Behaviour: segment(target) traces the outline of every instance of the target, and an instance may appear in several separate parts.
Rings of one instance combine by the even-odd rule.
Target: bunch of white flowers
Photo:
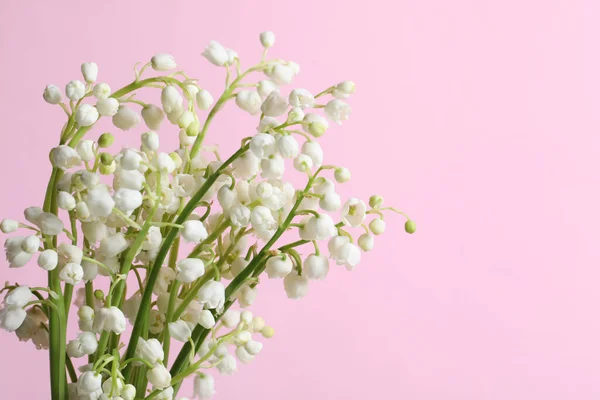
[[[52,400],[93,400],[174,399],[184,378],[194,378],[194,398],[207,399],[215,393],[214,381],[207,369],[214,368],[221,374],[234,374],[237,362],[250,363],[264,347],[258,337],[271,338],[275,332],[261,317],[231,308],[237,302],[243,310],[256,300],[260,278],[282,279],[285,292],[290,299],[306,297],[311,281],[326,279],[331,261],[352,271],[359,264],[362,253],[373,249],[374,237],[385,232],[384,211],[394,211],[406,217],[406,232],[414,233],[415,223],[395,208],[383,207],[383,197],[373,195],[367,202],[353,197],[343,202],[335,187],[350,180],[348,168],[324,164],[324,153],[316,139],[327,132],[330,120],[341,125],[352,112],[346,101],[355,91],[354,83],[345,80],[314,95],[308,89],[283,90],[300,71],[295,62],[267,58],[267,51],[276,41],[272,31],[259,35],[264,50],[261,62],[243,71],[236,52],[212,41],[202,54],[209,62],[226,70],[225,91],[216,99],[194,79],[178,69],[173,55],[157,54],[138,71],[132,83],[114,92],[108,84],[98,81],[98,66],[91,61],[81,66],[83,80],[69,81],[63,94],[57,86],[48,85],[42,96],[50,104],[59,105],[67,115],[58,146],[51,150],[52,173],[43,205],[25,208],[23,221],[4,219],[0,225],[2,233],[29,232],[6,238],[5,249],[10,268],[21,268],[33,261],[48,274],[48,288],[6,284],[4,302],[0,312],[0,327],[50,352]],[[242,111],[261,116],[253,133],[242,139],[240,149],[223,161],[216,148],[204,146],[208,127],[220,109],[233,100]],[[102,118],[110,118],[118,130],[130,130],[143,122],[148,128],[141,136],[140,148],[111,149],[115,137],[109,132],[90,138],[91,129]],[[179,129],[179,147],[169,153],[161,149],[158,131],[172,125]],[[133,97],[140,88],[159,88],[161,101],[154,105]],[[298,189],[284,177],[291,167],[306,177],[306,184]],[[78,333],[67,332],[67,320],[72,304],[77,306]],[[171,339],[184,344],[174,361],[170,360]],[[298,239],[284,245],[280,239],[287,230]],[[266,76],[257,82],[247,82],[248,75],[258,72]],[[148,68],[169,74],[142,78]],[[351,231],[355,227],[362,232],[357,238]],[[122,342],[122,335],[128,331],[129,342]]]

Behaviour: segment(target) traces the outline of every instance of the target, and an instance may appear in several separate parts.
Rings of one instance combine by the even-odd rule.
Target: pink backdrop
[[[0,5],[0,101],[1,106],[0,165],[4,192],[0,199],[1,216],[20,217],[23,207],[41,203],[48,170],[46,151],[55,144],[63,114],[43,102],[40,94],[47,83],[61,85],[79,76],[79,63],[92,60],[100,65],[100,78],[116,88],[132,79],[130,66],[158,52],[174,53],[180,65],[216,92],[223,75],[199,56],[211,38],[237,50],[243,60],[256,60],[259,49],[257,34],[268,28],[278,34],[274,54],[293,59],[303,67],[297,84],[315,91],[341,79],[354,79],[359,90],[351,102],[354,112],[348,125],[332,130],[323,140],[328,162],[347,166],[353,173],[353,182],[341,191],[366,197],[375,192],[411,214],[419,226],[414,236],[403,235],[403,220],[390,218],[387,231],[353,274],[336,268],[325,282],[312,285],[310,296],[299,303],[287,300],[280,284],[269,283],[260,293],[255,310],[278,330],[257,359],[233,377],[217,380],[218,399],[409,399],[414,400],[597,399],[600,395],[600,307],[598,237],[600,193],[600,59],[598,51],[600,9],[595,1],[512,0],[280,1],[212,2],[188,1],[43,1],[3,0]],[[1,398],[48,399],[46,354],[2,331]],[[221,118],[214,124],[211,139],[229,150],[256,125],[248,118]],[[27,275],[43,276],[35,266],[10,272],[2,261],[0,280],[37,280]]]

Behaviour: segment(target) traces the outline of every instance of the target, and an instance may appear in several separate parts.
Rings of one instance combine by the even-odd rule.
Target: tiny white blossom
[[[291,91],[289,95],[289,102],[292,106],[296,107],[305,108],[312,108],[315,103],[315,99],[313,95],[309,91],[305,89],[298,88]]]
[[[262,100],[258,92],[254,91],[246,90],[241,90],[236,96],[236,105],[245,111],[253,115],[254,115],[261,111]]]
[[[16,221],[11,219],[3,219],[0,223],[0,231],[1,231],[6,234],[7,233],[11,233],[17,230],[20,224]]]
[[[94,62],[86,62],[81,65],[81,71],[85,81],[88,83],[94,83],[97,79],[98,71],[98,67],[96,63]]]
[[[66,86],[65,93],[68,98],[73,101],[77,101],[84,97],[85,93],[85,84],[78,80],[71,80]]]
[[[271,257],[267,260],[266,265],[266,271],[269,278],[282,278],[286,276],[291,273],[293,268],[293,264],[291,258],[286,254],[282,254]]]
[[[180,260],[176,263],[176,270],[177,274],[176,279],[182,282],[187,283],[193,282],[204,274],[205,270],[204,264],[202,260],[194,258],[188,258]]]
[[[94,87],[92,91],[93,96],[97,99],[99,100],[108,98],[112,92],[110,86],[106,83],[99,83],[94,86]]]
[[[189,243],[198,243],[207,238],[208,236],[206,229],[201,221],[189,220],[183,223],[183,228],[181,234],[184,240]]]
[[[306,296],[308,292],[309,286],[309,281],[307,277],[298,275],[297,273],[293,272],[286,276],[283,281],[285,290],[287,295],[290,299],[299,299]]]
[[[46,102],[50,104],[57,104],[61,102],[62,100],[62,96],[60,90],[57,86],[53,85],[47,85],[43,93],[43,97]]]
[[[275,35],[273,32],[269,31],[265,31],[260,34],[260,41],[263,47],[268,48],[272,47],[274,45],[275,41]]]
[[[325,133],[329,126],[328,122],[323,116],[313,113],[307,113],[304,118],[302,123],[303,129],[306,132],[317,138],[321,136]]]
[[[363,222],[366,216],[366,207],[365,203],[361,200],[356,198],[351,198],[347,200],[342,209],[342,221],[347,225],[354,227],[360,226]]]
[[[114,117],[118,113],[119,109],[119,103],[117,99],[108,97],[108,98],[99,99],[96,103],[96,108],[99,114],[99,115],[107,117]]]
[[[194,378],[194,397],[197,397],[201,400],[209,399],[216,393],[215,390],[214,378],[210,375],[206,373],[202,372],[198,372]]]
[[[354,82],[350,81],[344,81],[336,85],[332,93],[334,97],[338,98],[339,99],[343,99],[348,97],[355,92],[355,86]]]
[[[151,65],[154,70],[159,71],[168,71],[176,68],[177,66],[176,62],[173,56],[169,54],[155,54],[151,59]]]
[[[212,96],[208,91],[204,89],[200,89],[195,95],[197,104],[199,109],[206,110],[213,104],[214,100]]]
[[[274,82],[270,80],[262,80],[258,82],[257,91],[262,99],[266,98],[271,92],[279,90],[277,84]]]
[[[215,41],[211,41],[202,54],[205,58],[213,64],[217,66],[224,66],[228,62],[229,58],[228,54],[225,48],[219,43]]]
[[[164,111],[159,107],[153,104],[149,104],[144,106],[141,112],[141,115],[145,123],[149,129],[154,130],[159,130],[164,119],[165,115]]]
[[[288,105],[286,99],[277,91],[272,91],[267,97],[263,103],[262,102],[261,110],[264,115],[274,117],[282,115],[286,112]]]
[[[66,283],[73,285],[79,284],[83,278],[83,270],[80,264],[72,263],[67,263],[62,269],[59,274],[59,278]]]
[[[335,99],[328,102],[325,107],[324,110],[326,114],[330,119],[339,124],[348,119],[351,112],[351,107],[346,103],[338,99]]]
[[[123,105],[120,105],[116,114],[112,117],[112,121],[114,125],[118,128],[122,130],[128,130],[138,125],[141,121],[140,115],[131,108]]]

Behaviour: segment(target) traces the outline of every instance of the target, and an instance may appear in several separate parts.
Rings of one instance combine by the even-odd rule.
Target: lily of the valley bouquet
[[[361,253],[373,249],[374,237],[385,232],[384,213],[391,210],[406,217],[405,230],[412,234],[415,224],[397,209],[383,206],[381,196],[373,196],[366,202],[353,197],[343,201],[336,192],[336,184],[350,180],[349,169],[324,163],[324,155],[317,139],[326,133],[330,122],[343,123],[351,112],[346,100],[356,90],[353,81],[343,81],[314,94],[306,89],[284,90],[300,70],[295,62],[267,58],[267,51],[275,41],[274,33],[264,32],[259,36],[264,49],[261,62],[243,71],[236,52],[212,41],[202,54],[209,62],[226,70],[225,91],[216,99],[196,81],[178,69],[173,56],[159,53],[135,73],[135,81],[113,92],[107,83],[97,83],[98,66],[92,62],[81,65],[83,79],[68,82],[64,95],[58,87],[49,84],[42,95],[46,102],[64,109],[67,118],[57,146],[50,151],[52,171],[43,205],[25,208],[23,220],[4,219],[0,225],[3,234],[15,233],[5,240],[6,257],[11,268],[39,268],[47,272],[48,287],[6,284],[0,316],[0,326],[40,349],[49,349],[52,400],[92,400],[175,399],[184,379],[194,379],[192,398],[210,398],[214,393],[213,373],[233,374],[238,362],[248,363],[261,352],[263,339],[273,337],[274,329],[249,311],[263,278],[282,279],[287,297],[298,300],[307,294],[311,280],[324,280],[332,263],[353,271],[361,259]],[[258,117],[236,152],[222,159],[216,147],[207,147],[205,141],[211,122],[228,102],[234,102],[243,111]],[[112,133],[92,134],[98,120],[111,118],[115,128],[125,131],[143,123],[148,127],[138,148],[113,149]],[[159,131],[168,123],[179,127],[179,147],[169,152],[159,147]],[[138,89],[155,88],[160,94],[160,105],[147,103],[134,96]],[[307,177],[302,187],[295,187],[283,175],[291,167]],[[78,331],[67,331],[68,318],[77,320]],[[250,80],[254,73],[263,73],[267,78]],[[146,77],[151,68],[162,75]]]

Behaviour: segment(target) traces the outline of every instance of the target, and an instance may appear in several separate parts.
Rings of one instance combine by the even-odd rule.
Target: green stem
[[[179,233],[179,229],[170,229],[167,234],[151,268],[148,272],[147,285],[142,297],[139,312],[136,317],[128,347],[126,353],[126,359],[134,356],[136,347],[142,332],[142,328],[147,320],[152,298],[152,290],[158,277],[159,271],[167,255],[172,244]],[[248,150],[249,146],[242,147],[220,166],[215,173],[211,175],[201,187],[188,202],[177,219],[175,223],[179,224],[183,224],[223,171],[226,168],[236,159]],[[131,369],[128,365],[123,372],[126,382],[131,374]]]
[[[281,236],[285,232],[295,216],[298,208],[305,195],[310,189],[317,176],[317,171],[309,180],[304,190],[298,193],[297,199],[284,222],[279,227],[272,237],[246,267],[230,282],[225,291],[226,302],[222,313],[215,315],[215,321],[218,322],[220,318],[234,302],[233,296],[256,269],[260,268],[261,264],[271,247]],[[188,363],[189,352],[192,351],[190,344],[186,342],[173,364],[170,371],[172,376],[178,375]],[[192,338],[196,345],[198,349],[210,331],[198,325],[193,331]]]

